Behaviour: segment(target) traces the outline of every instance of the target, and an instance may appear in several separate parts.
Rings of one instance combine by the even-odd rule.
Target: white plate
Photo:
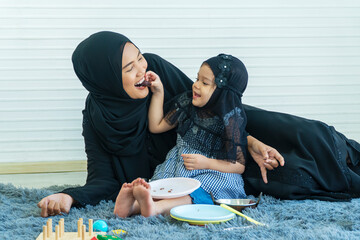
[[[190,224],[203,225],[211,223],[218,223],[228,221],[234,218],[235,214],[221,207],[216,205],[200,204],[192,204],[188,205],[183,205],[175,207],[170,210],[170,216],[180,221],[184,221],[190,223]]]
[[[151,194],[153,198],[160,199],[171,198],[175,198],[187,195],[191,193],[201,186],[201,182],[195,179],[180,177],[176,177],[178,178],[171,178],[161,179],[149,182],[149,183],[151,187]]]

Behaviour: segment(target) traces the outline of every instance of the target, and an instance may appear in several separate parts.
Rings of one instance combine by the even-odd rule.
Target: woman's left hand
[[[209,159],[206,157],[200,154],[182,154],[181,156],[183,157],[184,163],[185,166],[187,170],[203,169],[207,169],[209,164]]]
[[[264,183],[268,183],[267,176],[267,170],[272,170],[280,165],[280,166],[284,166],[285,162],[283,157],[282,156],[276,149],[269,146],[263,143],[255,138],[249,135],[248,140],[248,149],[251,155],[260,168],[260,169]]]

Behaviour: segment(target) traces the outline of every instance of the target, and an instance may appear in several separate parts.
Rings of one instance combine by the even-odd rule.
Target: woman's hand
[[[145,79],[150,82],[151,82],[151,84],[150,88],[153,93],[162,93],[164,91],[162,82],[161,81],[159,76],[155,73],[151,71],[149,71],[145,73]]]
[[[210,160],[206,157],[200,154],[182,154],[181,156],[183,157],[184,163],[185,166],[187,170],[204,169],[208,169],[209,161]]]
[[[248,149],[251,155],[260,168],[263,180],[266,183],[268,183],[267,176],[267,170],[273,170],[273,169],[278,167],[280,162],[281,167],[282,165],[283,167],[285,163],[284,159],[280,153],[275,149],[263,143],[255,138],[251,136],[248,136]]]
[[[37,205],[41,210],[41,216],[44,217],[52,216],[57,215],[63,213],[69,213],[71,207],[74,201],[72,197],[70,195],[63,193],[56,193],[58,194],[53,194],[46,197],[41,200]]]

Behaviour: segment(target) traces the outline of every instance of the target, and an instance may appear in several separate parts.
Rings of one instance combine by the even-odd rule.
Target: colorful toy
[[[125,239],[128,233],[127,231],[120,229],[115,229],[117,230],[113,230],[112,229],[111,234],[118,237],[122,239]]]
[[[103,220],[98,220],[94,222],[93,227],[93,231],[107,232],[108,231],[108,227],[107,223]]]
[[[123,240],[122,238],[116,236],[110,235],[97,235],[97,239],[100,240],[110,240],[114,239]]]
[[[55,226],[55,232],[53,232],[52,221],[52,219],[48,219],[46,226],[43,226],[43,232],[39,234],[39,236],[35,239],[38,240],[90,240],[97,236],[97,235],[101,234],[105,235],[107,233],[105,232],[98,232],[94,233],[93,230],[93,220],[89,218],[89,222],[88,226],[89,232],[86,232],[86,227],[83,223],[83,219],[81,218],[77,221],[78,231],[76,232],[65,232],[65,227],[64,218],[60,219],[59,224]],[[107,224],[105,222],[106,226],[107,228]]]

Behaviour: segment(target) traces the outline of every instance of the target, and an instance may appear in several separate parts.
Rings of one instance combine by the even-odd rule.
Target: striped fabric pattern
[[[197,179],[201,182],[201,187],[207,192],[213,194],[215,199],[230,198],[245,198],[246,196],[244,189],[244,183],[241,175],[233,173],[225,173],[209,169],[186,170],[181,154],[201,154],[209,158],[206,154],[195,149],[189,147],[178,134],[177,141],[177,145],[171,150],[169,152],[164,163],[157,166],[154,175],[151,180],[152,181],[165,178],[180,177],[185,177]]]

